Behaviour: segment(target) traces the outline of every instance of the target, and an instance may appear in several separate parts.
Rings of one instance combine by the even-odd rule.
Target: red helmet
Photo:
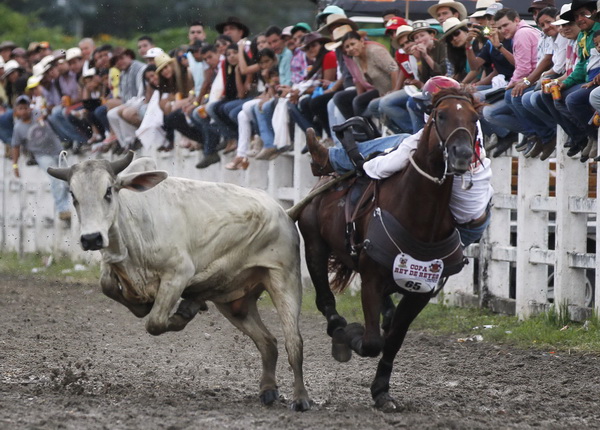
[[[425,101],[431,102],[433,96],[443,89],[448,88],[455,88],[459,89],[461,85],[457,81],[449,77],[445,76],[434,76],[427,81],[422,88],[422,93],[414,98],[416,98]]]

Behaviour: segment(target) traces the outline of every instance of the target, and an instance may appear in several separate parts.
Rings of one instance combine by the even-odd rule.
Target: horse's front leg
[[[345,329],[347,342],[351,349],[355,351],[358,355],[365,357],[375,357],[379,355],[383,347],[384,343],[380,328],[380,320],[382,305],[381,285],[384,283],[381,278],[371,273],[361,273],[362,280],[361,299],[365,323],[364,327],[356,323],[351,324]]]
[[[398,406],[396,402],[389,394],[389,384],[394,360],[403,342],[409,327],[412,322],[429,302],[431,295],[427,294],[419,295],[414,294],[403,296],[397,307],[390,329],[385,338],[382,357],[379,362],[374,380],[371,386],[371,393],[377,408],[387,412],[397,410]]]

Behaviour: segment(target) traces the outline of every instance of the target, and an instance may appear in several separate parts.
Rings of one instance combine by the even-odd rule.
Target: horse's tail
[[[295,205],[286,211],[288,215],[293,221],[297,221],[299,216],[302,211],[314,198],[328,190],[340,182],[356,174],[356,172],[352,171],[339,176],[338,176],[322,185],[317,188],[313,189],[308,195],[301,200]]]
[[[333,255],[331,255],[328,264],[328,268],[330,273],[334,273],[334,277],[330,281],[330,289],[336,293],[340,293],[344,291],[348,286],[352,280],[356,272],[353,269],[349,268]]]

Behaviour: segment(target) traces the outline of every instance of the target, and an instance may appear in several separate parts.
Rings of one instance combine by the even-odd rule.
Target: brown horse
[[[333,355],[339,361],[348,361],[353,351],[360,356],[375,357],[383,353],[370,391],[377,407],[384,410],[396,410],[397,404],[389,394],[389,382],[394,360],[403,342],[409,326],[429,301],[435,291],[420,291],[419,283],[405,283],[402,290],[393,278],[391,265],[401,247],[405,253],[422,260],[444,259],[445,266],[442,278],[457,273],[463,266],[462,248],[449,208],[452,189],[453,175],[462,175],[467,171],[473,158],[478,116],[471,95],[455,89],[441,91],[433,99],[433,109],[408,167],[386,179],[375,182],[372,194],[360,200],[352,218],[348,219],[350,200],[346,196],[354,185],[347,181],[347,186],[329,190],[317,196],[301,211],[298,221],[300,230],[304,238],[307,265],[316,291],[316,305],[328,321],[327,333],[333,338]],[[347,286],[355,271],[361,278],[361,299],[365,323],[364,327],[356,323],[347,325],[346,320],[338,314],[332,290],[341,290]],[[381,334],[380,319],[383,304],[395,292],[403,294],[389,325]],[[331,287],[329,280],[330,270],[334,276]],[[392,251],[378,252],[392,245]],[[322,178],[318,186],[332,178]],[[400,224],[399,230],[393,228],[396,223]]]

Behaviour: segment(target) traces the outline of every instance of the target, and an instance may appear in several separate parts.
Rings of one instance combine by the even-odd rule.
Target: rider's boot
[[[315,134],[314,129],[310,128],[306,132],[306,140],[307,146],[312,158],[311,165],[311,170],[314,176],[323,176],[334,172],[335,171],[329,160],[329,149],[318,143]]]

